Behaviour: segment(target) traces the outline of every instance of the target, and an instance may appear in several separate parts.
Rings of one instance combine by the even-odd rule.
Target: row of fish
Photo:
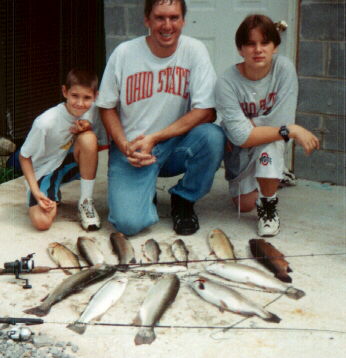
[[[113,250],[117,257],[120,265],[130,265],[133,270],[140,271],[168,273],[173,273],[187,270],[188,251],[183,240],[179,239],[174,241],[170,248],[172,253],[167,262],[159,265],[161,251],[160,246],[155,239],[148,239],[143,246],[143,254],[148,262],[144,264],[140,264],[136,265],[137,262],[132,244],[121,232],[111,234],[110,239]],[[78,272],[80,267],[80,263],[77,255],[64,245],[58,242],[54,242],[48,245],[48,253],[51,258],[66,274],[70,274]],[[90,267],[98,264],[107,264],[104,255],[99,248],[95,239],[87,237],[79,237],[77,240],[77,247],[80,254]],[[179,263],[179,265],[174,264]]]
[[[289,267],[289,263],[285,259],[283,254],[270,243],[267,242],[263,239],[251,239],[249,242],[250,250],[254,258],[255,258],[268,269],[275,274],[278,279],[284,282],[292,282],[292,278],[287,274],[293,270]],[[234,248],[229,239],[223,231],[219,229],[213,229],[208,236],[209,243],[216,257],[222,260],[230,260],[236,262],[237,259],[234,253]]]

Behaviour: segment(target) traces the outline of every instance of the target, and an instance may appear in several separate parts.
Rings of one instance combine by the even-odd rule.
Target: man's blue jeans
[[[154,164],[139,168],[133,167],[113,143],[110,147],[108,169],[108,190],[109,220],[117,230],[127,235],[135,235],[143,229],[157,222],[159,218],[153,201],[156,191],[157,176],[170,177],[185,173],[178,183],[169,190],[170,194],[175,194],[192,202],[196,202],[210,191],[216,171],[219,167],[224,154],[225,136],[222,129],[216,125],[208,123],[197,126],[184,135],[172,138],[166,141],[157,144],[153,149],[152,153],[157,159]]]

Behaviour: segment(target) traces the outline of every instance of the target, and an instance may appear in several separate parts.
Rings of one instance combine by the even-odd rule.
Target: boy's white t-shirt
[[[73,143],[75,135],[70,132],[70,128],[73,126],[75,119],[84,119],[90,122],[96,134],[104,141],[105,137],[105,133],[101,122],[99,118],[99,113],[98,108],[94,105],[85,113],[81,117],[77,118],[73,116],[68,112],[64,102],[45,111],[34,120],[32,127],[20,151],[21,155],[26,158],[31,157],[33,167],[37,181],[43,176],[49,174],[61,165]]]
[[[142,134],[150,134],[162,130],[174,122],[191,109],[196,108],[202,109],[215,107],[214,90],[216,76],[207,50],[203,43],[187,36],[181,35],[176,51],[168,58],[159,58],[153,54],[147,44],[145,36],[140,37],[120,44],[113,52],[107,64],[102,80],[98,97],[95,104],[102,108],[117,108],[128,141],[130,141]]]

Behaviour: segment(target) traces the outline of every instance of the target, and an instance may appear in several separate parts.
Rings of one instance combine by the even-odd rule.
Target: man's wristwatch
[[[281,135],[285,142],[288,142],[290,138],[289,137],[289,133],[290,133],[288,129],[284,124],[283,126],[281,126],[279,130],[279,134]]]

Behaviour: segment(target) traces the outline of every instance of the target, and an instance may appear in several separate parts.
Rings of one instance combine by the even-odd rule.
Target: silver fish
[[[229,311],[246,316],[253,316],[255,315],[268,322],[279,323],[281,319],[274,314],[266,310],[254,302],[253,302],[246,297],[234,290],[230,288],[199,276],[195,277],[190,277],[189,282],[190,287],[201,297],[208,302],[217,306],[222,311],[226,310]]]
[[[38,316],[44,316],[48,314],[52,306],[70,295],[78,292],[82,290],[86,287],[90,285],[106,278],[115,273],[117,267],[103,264],[105,265],[96,265],[89,268],[81,271],[68,277],[64,280],[47,296],[42,300],[44,302],[40,305],[23,311],[28,314],[32,314]]]
[[[143,253],[149,262],[159,262],[159,258],[161,253],[161,250],[157,241],[153,239],[150,239],[146,241],[143,247]]]
[[[103,314],[113,305],[117,302],[124,292],[128,282],[128,279],[124,277],[124,278],[119,279],[115,277],[106,282],[91,298],[87,306],[81,315],[79,319],[72,324],[70,324],[66,327],[82,335],[85,331],[87,326],[86,324],[92,320],[96,319],[100,319]]]
[[[83,258],[87,261],[88,264],[92,266],[97,264],[101,264],[105,263],[105,259],[103,254],[98,247],[95,238],[83,237],[78,237],[77,244],[78,249]]]
[[[286,294],[289,298],[298,299],[304,296],[306,294],[301,290],[297,289],[275,278],[273,275],[253,267],[247,265],[236,263],[227,263],[219,262],[210,265],[206,267],[206,270],[211,273],[232,281],[260,287],[270,292],[277,292]]]
[[[183,272],[187,271],[187,267],[179,264],[167,264],[161,263],[163,264],[149,265],[145,265],[134,267],[131,268],[131,271],[139,272],[154,273],[167,273],[175,274],[173,273]]]
[[[187,249],[183,240],[179,239],[178,239],[174,241],[171,247],[174,256],[177,261],[183,262],[187,265],[189,251]]]
[[[138,332],[134,340],[136,345],[145,344],[150,344],[155,340],[156,336],[153,327],[159,320],[169,305],[174,301],[180,286],[180,281],[176,275],[167,275],[159,280],[149,291],[134,321],[134,325],[139,325],[150,326],[148,327],[141,327]]]
[[[69,249],[64,245],[60,243],[56,242],[55,242],[48,244],[48,248],[47,250],[49,254],[49,255],[56,265],[60,267],[80,267],[80,264],[77,255],[76,255]],[[63,273],[70,275],[79,271],[81,270],[79,269],[63,269]]]
[[[209,233],[208,238],[209,243],[211,248],[214,253],[218,258],[223,260],[226,259],[236,259],[234,252],[234,248],[232,244],[229,239],[223,231],[219,229],[214,229]]]
[[[110,239],[113,249],[114,253],[118,256],[119,262],[119,264],[127,264],[136,263],[136,260],[134,250],[130,242],[124,234],[120,232],[115,232],[117,233],[113,233],[110,235]]]

